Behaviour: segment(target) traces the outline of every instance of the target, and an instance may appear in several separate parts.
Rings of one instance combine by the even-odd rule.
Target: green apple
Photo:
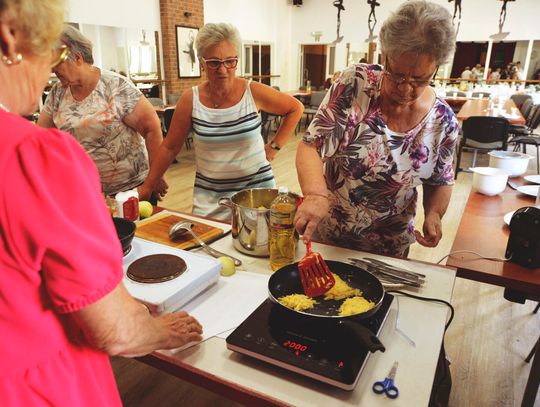
[[[227,256],[222,256],[217,259],[222,263],[221,274],[223,276],[232,276],[235,272],[236,271],[234,262],[232,258]]]
[[[147,217],[151,216],[153,211],[153,207],[151,203],[147,201],[140,201],[139,204],[139,214],[141,219],[147,218]]]

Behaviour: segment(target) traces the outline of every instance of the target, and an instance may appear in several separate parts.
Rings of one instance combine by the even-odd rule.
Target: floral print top
[[[437,98],[427,115],[412,129],[404,133],[395,132],[387,127],[379,106],[380,85],[383,77],[381,65],[357,64],[344,71],[339,79],[331,87],[303,138],[303,142],[315,145],[323,161],[327,188],[332,193],[331,207],[328,215],[320,223],[317,231],[319,239],[345,247],[398,256],[402,256],[415,240],[414,226],[417,198],[416,186],[421,184],[438,185],[452,185],[454,181],[452,165],[454,150],[458,133],[458,123],[450,107],[442,100]]]
[[[133,129],[124,124],[122,119],[133,111],[142,94],[127,78],[113,72],[101,70],[101,76],[93,92],[82,101],[75,100],[71,93],[69,87],[63,87],[60,82],[54,85],[44,105],[44,111],[50,115],[56,128],[70,133],[82,146],[93,160],[97,167],[101,178],[102,191],[108,195],[113,195],[119,192],[132,189],[141,184],[147,176],[149,167],[146,147],[143,137]]]

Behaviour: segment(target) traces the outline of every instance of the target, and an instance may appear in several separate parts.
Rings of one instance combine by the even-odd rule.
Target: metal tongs
[[[416,288],[422,287],[425,281],[425,274],[418,273],[403,269],[373,258],[366,257],[362,259],[349,258],[349,262],[352,264],[363,268],[375,275],[383,282],[393,284],[399,284]]]

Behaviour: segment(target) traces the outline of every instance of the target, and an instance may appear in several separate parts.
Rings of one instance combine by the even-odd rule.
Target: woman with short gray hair
[[[193,131],[196,160],[196,171],[193,200],[193,213],[230,221],[231,211],[217,203],[221,197],[229,197],[243,189],[275,187],[275,181],[270,163],[294,131],[303,111],[303,106],[298,100],[261,83],[236,77],[236,70],[241,49],[241,40],[238,31],[234,26],[224,23],[208,23],[199,31],[195,43],[202,68],[206,73],[206,81],[185,91],[178,102],[168,134],[151,166],[149,175],[140,190],[141,196],[145,198],[179,152],[188,134]],[[261,133],[261,120],[259,110],[282,117],[281,124],[272,141],[263,140]]]
[[[69,48],[70,52],[68,55],[68,59],[73,60],[77,54],[80,54],[84,62],[88,64],[93,65],[94,64],[93,53],[93,46],[92,42],[88,39],[77,29],[70,25],[66,25],[59,40]]]
[[[57,66],[54,71],[60,82],[54,85],[46,100],[37,124],[43,127],[55,127],[72,134],[94,160],[100,174],[103,194],[112,196],[120,192],[134,189],[141,185],[148,174],[149,164],[162,141],[161,123],[153,107],[146,97],[126,78],[116,73],[93,66],[92,43],[79,30],[69,25],[64,28],[60,38],[61,42],[69,48],[68,59]],[[165,194],[168,185],[161,179],[153,193],[153,202],[157,203],[158,197]]]
[[[206,23],[197,35],[195,44],[198,55],[205,55],[209,48],[223,41],[227,41],[235,48],[237,55],[241,55],[242,45],[241,37],[237,28],[231,24],[225,23]]]
[[[384,23],[379,34],[382,55],[398,55],[406,53],[414,53],[431,55],[437,66],[445,64],[451,58],[455,51],[455,29],[445,8],[433,3],[422,1],[413,1],[402,4],[398,12],[393,13]]]
[[[294,226],[307,242],[315,233],[319,239],[341,246],[398,256],[406,256],[410,245],[415,241],[427,247],[435,247],[442,237],[441,220],[449,202],[453,181],[453,156],[458,130],[457,120],[449,106],[439,98],[429,85],[439,66],[447,60],[454,50],[455,33],[452,26],[450,13],[443,7],[426,1],[410,1],[402,5],[385,22],[380,32],[381,47],[385,63],[384,67],[376,64],[358,64],[344,71],[328,92],[297,150],[297,170],[301,187],[305,198],[296,215]],[[418,185],[423,185],[423,202],[425,219],[421,233],[414,228]]]

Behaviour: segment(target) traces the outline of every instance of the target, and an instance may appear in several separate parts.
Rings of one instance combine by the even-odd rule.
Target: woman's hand
[[[202,341],[202,332],[203,332],[201,324],[193,317],[188,314],[184,311],[174,313],[166,314],[157,317],[157,320],[162,324],[164,328],[169,334],[169,342],[164,348],[171,349],[181,347],[188,343]]]
[[[436,247],[441,239],[442,237],[442,224],[440,214],[433,212],[426,215],[423,226],[423,234],[419,231],[415,229],[415,234],[417,242],[423,246],[428,247]]]
[[[145,183],[143,183],[143,184],[136,188],[139,196],[139,201],[148,201],[150,198],[152,194],[152,190],[145,185]]]
[[[269,144],[265,144],[265,150],[266,158],[270,163],[276,156],[278,151],[272,148],[271,148]]]
[[[328,197],[321,195],[307,195],[298,209],[294,219],[294,224],[297,231],[302,237],[303,241],[306,243],[311,240],[311,238],[321,220],[327,215],[330,206]]]
[[[161,201],[163,197],[167,194],[168,190],[168,183],[162,178],[160,178],[157,185],[156,186],[152,191],[152,195],[156,197],[158,201]]]

